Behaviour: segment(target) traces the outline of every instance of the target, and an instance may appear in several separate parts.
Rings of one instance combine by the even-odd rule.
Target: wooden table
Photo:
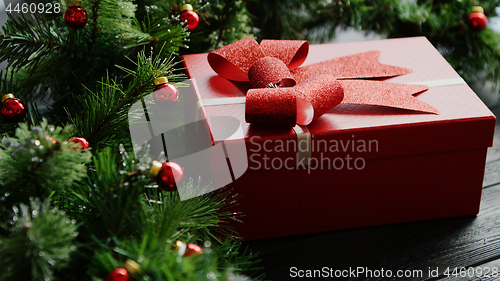
[[[261,262],[257,265],[265,268],[257,272],[266,274],[266,280],[436,280],[500,280],[500,272],[493,275],[494,271],[500,271],[500,122],[497,121],[494,144],[488,151],[480,213],[476,216],[425,221],[329,232],[306,235],[250,241],[244,243],[252,253],[259,252]],[[492,109],[496,116],[500,116],[500,107]],[[299,278],[309,273],[317,276],[313,278]],[[396,274],[406,274],[411,277],[396,277]],[[336,278],[334,274],[348,276]],[[484,276],[488,270],[490,277]],[[392,273],[392,279],[386,276]],[[366,272],[358,274],[357,270]]]

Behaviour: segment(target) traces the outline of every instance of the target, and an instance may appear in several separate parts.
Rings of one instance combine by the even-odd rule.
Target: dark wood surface
[[[265,268],[258,273],[264,273],[267,280],[438,280],[500,280],[500,272],[496,276],[491,270],[500,270],[500,122],[497,122],[493,147],[488,149],[480,212],[477,216],[434,220],[321,233],[297,236],[250,241],[243,243],[254,253],[259,252],[261,262],[257,265]],[[325,267],[334,270],[364,269],[373,270],[372,274],[382,274],[382,268],[387,276],[388,269],[394,276],[401,270],[409,270],[420,277],[378,277],[367,278],[366,274],[353,275],[347,278],[335,278],[322,276],[310,278],[290,277],[298,270],[321,270]],[[462,267],[462,277],[450,275],[456,267],[459,274]],[[492,108],[496,116],[500,116],[500,107]],[[489,269],[489,276],[484,276]],[[296,270],[290,271],[293,266]]]

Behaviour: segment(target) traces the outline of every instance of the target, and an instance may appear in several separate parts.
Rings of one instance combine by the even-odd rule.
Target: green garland
[[[153,90],[152,80],[159,76],[167,76],[170,81],[179,81],[185,78],[179,65],[179,54],[206,52],[248,36],[270,39],[307,39],[314,43],[330,41],[338,29],[349,28],[374,32],[389,37],[426,36],[466,80],[491,81],[497,88],[500,80],[500,36],[491,29],[476,31],[467,22],[472,6],[482,6],[488,19],[495,17],[500,1],[448,0],[444,1],[362,0],[307,1],[291,0],[268,1],[246,0],[187,1],[175,0],[82,0],[82,5],[88,14],[89,21],[82,30],[67,29],[61,15],[26,14],[16,18],[10,17],[2,28],[0,39],[0,61],[8,61],[9,67],[0,74],[0,94],[14,93],[29,108],[26,123],[16,124],[0,120],[0,132],[3,138],[0,146],[0,260],[5,261],[0,280],[19,278],[26,280],[103,280],[111,272],[131,260],[139,265],[139,270],[130,273],[135,280],[248,280],[242,273],[248,273],[255,260],[254,255],[241,250],[232,230],[224,227],[224,222],[233,217],[224,210],[233,200],[229,192],[206,195],[180,202],[177,193],[160,192],[148,174],[150,162],[147,157],[129,154],[132,150],[127,119],[128,108]],[[200,26],[191,33],[180,22],[179,6],[189,2],[200,17]],[[178,240],[203,246],[203,254],[195,257],[180,256],[174,245]],[[91,150],[83,150],[68,140],[71,136],[81,136],[90,141]]]

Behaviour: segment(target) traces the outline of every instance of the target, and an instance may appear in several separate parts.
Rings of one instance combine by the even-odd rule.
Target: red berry
[[[184,255],[185,257],[201,255],[203,253],[202,248],[197,245],[192,243],[188,243],[190,244],[187,244],[186,249]]]
[[[26,109],[24,105],[19,98],[9,98],[4,101],[1,110],[2,116],[3,116],[5,120],[12,122],[19,122],[23,120],[25,118],[26,114]]]
[[[80,144],[81,145],[81,149],[88,149],[90,147],[89,143],[85,138],[81,137],[73,137],[68,140],[74,143]],[[73,149],[77,149],[76,147]]]
[[[199,17],[197,13],[193,11],[187,10],[188,11],[183,11],[180,16],[181,23],[182,22],[186,22],[187,20],[187,26],[188,30],[192,30],[196,29],[199,23]]]
[[[161,106],[166,108],[171,106],[175,104],[179,99],[179,93],[176,87],[173,85],[169,83],[164,83],[166,84],[162,84],[155,87],[155,91],[153,93],[156,102]]]
[[[110,272],[109,274],[106,278],[105,281],[128,281],[130,280],[128,272],[125,268],[117,268]]]
[[[84,27],[87,21],[87,14],[83,8],[74,6],[76,7],[69,7],[66,11],[64,15],[64,20],[67,26],[74,29],[79,29]]]
[[[183,171],[181,167],[177,163],[171,162],[163,163],[160,171],[156,177],[156,180],[158,184],[160,189],[167,191],[172,191],[177,189],[176,182],[180,182],[183,177]]]
[[[488,20],[484,13],[474,12],[469,15],[469,22],[472,28],[475,30],[479,31],[484,30],[487,24]]]

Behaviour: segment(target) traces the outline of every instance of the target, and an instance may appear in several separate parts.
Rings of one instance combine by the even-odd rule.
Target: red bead
[[[473,29],[479,31],[484,30],[487,24],[488,20],[484,13],[474,12],[469,15],[469,23]]]
[[[105,281],[128,281],[130,280],[128,272],[125,268],[117,268],[110,272],[109,274],[106,278]]]
[[[187,244],[184,256],[186,257],[193,256],[201,255],[203,253],[202,248],[197,245],[192,243],[188,243],[190,244]]]
[[[24,105],[19,98],[10,98],[6,100],[3,103],[1,110],[2,116],[3,116],[5,120],[12,122],[19,122],[23,120],[25,118],[26,114],[26,109]]]
[[[183,171],[181,167],[177,163],[171,162],[163,163],[160,171],[156,177],[156,180],[158,184],[160,189],[167,191],[173,191],[177,189],[176,183],[181,181],[183,177]]]
[[[67,26],[74,29],[79,29],[84,27],[87,21],[87,14],[83,8],[79,7],[69,7],[66,11],[64,15],[64,20]]]
[[[81,145],[81,149],[88,149],[90,147],[89,143],[85,138],[81,137],[73,137],[68,140],[74,143],[80,144]],[[76,147],[73,149],[77,149]]]
[[[179,99],[179,93],[176,87],[173,85],[169,83],[164,83],[166,84],[162,84],[155,87],[155,91],[153,93],[155,100],[157,104],[163,107],[169,107],[175,104]]]
[[[57,143],[57,139],[56,141],[53,137],[47,136],[46,135],[45,139],[53,144],[56,144]]]
[[[187,21],[187,26],[188,30],[192,30],[196,29],[199,23],[199,17],[196,12],[188,10],[181,13],[180,18],[181,22],[183,22]]]

